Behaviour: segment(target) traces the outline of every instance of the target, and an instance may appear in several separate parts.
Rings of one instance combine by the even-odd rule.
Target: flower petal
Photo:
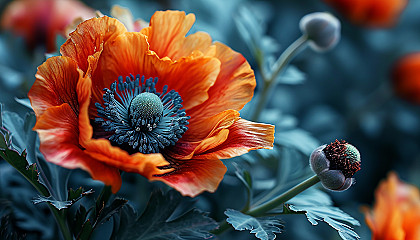
[[[173,60],[179,60],[180,58],[190,56],[193,52],[198,51],[202,53],[206,53],[211,52],[212,48],[212,40],[209,34],[208,34],[204,32],[197,32],[195,33],[190,35],[185,38],[181,41],[180,40],[179,47],[176,49],[172,50],[173,52],[169,57]],[[213,54],[208,54],[211,55]]]
[[[139,75],[147,77],[158,77],[159,81],[156,86],[157,90],[160,92],[164,85],[168,85],[170,90],[174,89],[181,95],[185,110],[203,102],[208,98],[207,91],[214,83],[219,73],[220,63],[218,59],[204,56],[200,57],[195,56],[190,58],[184,58],[177,62],[173,62],[167,59],[159,59],[154,53],[149,51],[146,36],[139,33],[125,33],[116,38],[114,41],[105,44],[104,49],[98,63],[98,68],[93,75],[93,101],[102,102],[103,88],[109,88],[110,84],[116,80],[120,76]]]
[[[397,174],[394,172],[390,172],[386,180],[382,181],[375,192],[375,203],[372,211],[368,207],[364,207],[362,210],[365,214],[365,219],[367,224],[372,231],[372,239],[400,239],[413,240],[417,239],[420,235],[420,192],[418,188],[412,185],[403,182],[399,180]]]
[[[256,83],[254,73],[247,61],[242,55],[232,50],[232,49],[221,43],[215,43],[216,49],[216,53],[215,57],[221,61],[220,72],[214,85],[209,89],[208,93],[209,97],[207,101],[186,112],[195,121],[207,118],[216,114],[226,109],[233,109],[238,111],[242,109],[244,105],[252,99],[253,93]]]
[[[90,123],[88,112],[90,101],[92,83],[91,78],[87,77],[80,80],[77,86],[77,93],[80,105],[79,118],[79,129],[80,133],[79,140],[79,144],[85,149],[84,152],[97,161],[110,166],[115,167],[128,172],[135,172],[149,178],[156,174],[162,174],[168,172],[170,170],[162,170],[157,167],[168,165],[168,163],[161,154],[143,154],[139,153],[131,155],[118,147],[112,146],[109,140],[105,139],[92,139],[93,129]]]
[[[214,148],[210,148],[205,151],[198,154],[196,151],[193,158],[198,159],[216,158],[221,159],[225,159],[230,158],[241,155],[250,151],[250,150],[261,149],[261,148],[270,149],[273,147],[274,137],[274,126],[260,123],[256,123],[242,119],[238,119],[233,125],[228,128],[229,132],[228,138],[221,144]]]
[[[77,64],[72,59],[65,57],[51,57],[39,67],[36,76],[37,79],[34,83],[28,94],[32,106],[35,112],[38,117],[43,114],[46,109],[53,106],[58,106],[67,103],[73,112],[77,114],[78,110],[78,106],[77,97],[75,93],[76,87],[80,74],[77,69]]]
[[[188,159],[192,158],[194,154],[198,154],[204,152],[210,148],[213,148],[223,143],[227,139],[229,132],[228,128],[237,120],[239,119],[239,112],[232,110],[226,110],[210,118],[200,121],[191,121],[188,126],[189,130],[184,135],[173,147],[169,147],[165,149],[165,153],[175,159]]]
[[[155,176],[152,180],[159,180],[164,182],[179,191],[182,195],[187,196],[194,197],[204,191],[214,192],[217,188],[219,184],[222,180],[225,173],[227,169],[220,160],[216,159],[206,159],[204,160],[191,159],[187,160],[179,160],[175,162],[176,170],[172,172],[159,176],[160,175]]]
[[[115,19],[104,16],[99,18],[93,18],[79,24],[74,32],[70,33],[70,37],[61,47],[60,51],[63,56],[69,57],[73,59],[77,62],[79,68],[86,72],[88,65],[88,61],[87,63],[88,56],[93,55],[94,53],[102,51],[103,45],[105,42],[110,41],[118,35],[127,31],[122,23]]]
[[[157,53],[160,58],[167,57],[173,60],[177,60],[176,56],[179,56],[178,52],[183,44],[186,35],[192,26],[195,21],[195,15],[191,14],[185,15],[185,12],[177,11],[157,11],[151,18],[149,27],[142,30],[141,33],[142,33],[148,36],[148,41],[150,44],[150,49]]]
[[[34,128],[39,134],[40,142],[40,150],[44,155],[46,160],[53,163],[69,169],[80,168],[90,173],[93,179],[102,181],[107,185],[112,186],[112,190],[114,193],[118,191],[121,185],[121,178],[118,169],[106,165],[93,159],[82,151],[78,144],[78,137],[79,131],[77,121],[77,117],[75,113],[67,103],[57,106],[49,107],[42,116],[38,118],[37,122]]]

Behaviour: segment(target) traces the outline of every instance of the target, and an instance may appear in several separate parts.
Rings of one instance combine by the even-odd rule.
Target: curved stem
[[[277,197],[261,205],[250,210],[245,212],[245,214],[257,217],[264,215],[269,211],[283,204],[305,190],[319,182],[320,180],[317,175],[313,175],[315,176],[310,177]],[[230,228],[230,225],[225,221],[220,224],[218,229],[211,232],[214,234],[220,234]]]
[[[304,47],[305,47],[308,39],[308,35],[302,35],[289,46],[280,56],[274,65],[274,69],[268,78],[264,70],[263,64],[259,64],[261,75],[263,79],[263,84],[261,92],[260,92],[256,108],[251,118],[252,121],[257,121],[267,100],[268,95],[268,91],[271,87],[277,77],[295,55]]]
[[[284,193],[273,199],[247,212],[248,215],[255,216],[255,217],[260,216],[273,209],[277,207],[291,199],[303,191],[314,185],[320,181],[320,180],[317,175],[315,175],[311,177],[300,183]]]

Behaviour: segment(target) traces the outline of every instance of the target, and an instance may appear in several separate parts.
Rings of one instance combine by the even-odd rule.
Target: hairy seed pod
[[[344,141],[339,141],[337,140],[328,145],[323,145],[315,149],[310,156],[310,167],[317,175],[325,188],[334,191],[343,191],[349,188],[354,182],[354,178],[351,177],[360,170],[361,160],[359,151],[352,145]]]

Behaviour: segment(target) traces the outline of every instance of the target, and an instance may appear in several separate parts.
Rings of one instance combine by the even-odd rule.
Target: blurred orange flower
[[[208,33],[198,32],[185,37],[195,21],[195,15],[176,11],[155,12],[150,21],[150,25],[139,32],[128,32],[122,23],[113,18],[106,17],[94,18],[81,23],[61,47],[61,56],[50,58],[37,69],[36,80],[28,95],[37,117],[37,122],[34,128],[39,134],[41,144],[40,149],[48,161],[67,168],[81,168],[89,172],[93,178],[112,186],[113,193],[118,191],[121,185],[120,170],[138,173],[151,180],[160,180],[175,188],[184,195],[195,196],[203,191],[215,191],[227,169],[220,160],[234,157],[258,148],[272,148],[274,139],[274,126],[251,122],[240,118],[238,111],[252,98],[256,83],[254,73],[243,56],[221,43],[213,43]]]
[[[420,104],[420,52],[415,52],[404,56],[397,61],[394,65],[392,71],[392,77],[393,87],[396,94],[402,98],[414,103]]]
[[[389,27],[393,26],[396,22],[399,16],[405,8],[409,0],[323,0],[348,19],[355,24],[363,25],[370,27]]]
[[[34,49],[37,45],[41,45],[45,47],[47,52],[54,52],[56,49],[56,35],[58,34],[65,35],[65,27],[77,18],[87,19],[95,16],[94,10],[88,7],[81,2],[76,0],[15,0],[8,5],[4,11],[1,20],[1,24],[2,28],[12,31],[15,34],[24,38],[29,48],[30,49]]]
[[[373,210],[365,208],[363,210],[365,214],[365,219],[369,227],[372,231],[372,240],[416,240],[420,239],[420,193],[418,188],[400,181],[395,173],[391,172],[388,176],[387,180],[381,182],[375,193],[375,197],[376,201]]]

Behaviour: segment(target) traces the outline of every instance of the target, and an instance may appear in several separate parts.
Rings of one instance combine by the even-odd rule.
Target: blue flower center
[[[124,81],[121,75],[118,80],[111,84],[110,89],[105,88],[103,96],[104,101],[103,106],[99,103],[95,103],[99,118],[95,118],[95,122],[99,123],[106,132],[112,133],[108,140],[118,145],[129,152],[140,152],[145,154],[152,153],[158,153],[167,146],[174,145],[180,139],[187,129],[189,116],[186,116],[185,109],[182,109],[182,100],[180,95],[173,90],[168,92],[168,86],[164,86],[161,92],[157,92],[155,86],[158,80],[157,78],[150,78],[146,80],[144,76],[140,79],[140,75],[135,76],[131,75]]]
[[[140,131],[151,131],[155,128],[160,121],[163,114],[163,105],[161,99],[154,93],[145,92],[136,96],[131,102],[129,108],[129,114],[132,125],[135,126],[135,130],[139,132]]]

